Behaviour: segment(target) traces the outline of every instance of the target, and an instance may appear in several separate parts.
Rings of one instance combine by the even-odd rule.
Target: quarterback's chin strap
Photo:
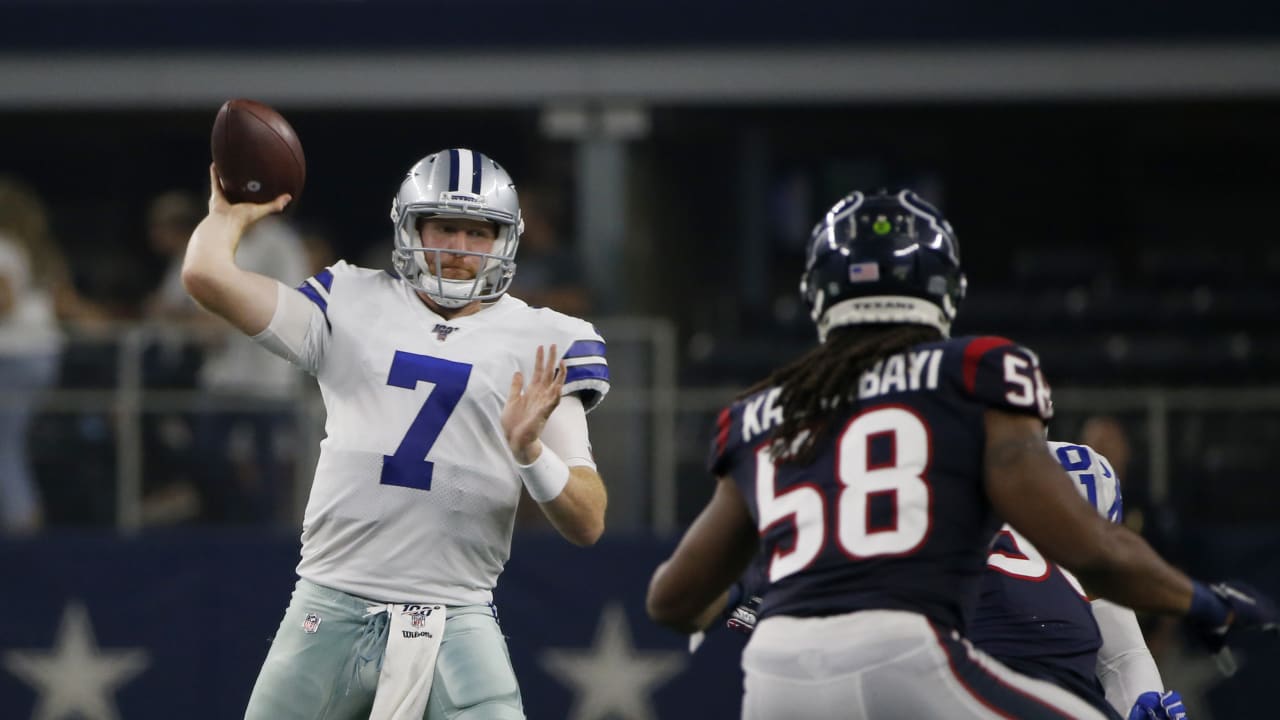
[[[372,605],[366,609],[366,615],[388,612],[389,616],[387,644],[375,694],[370,720],[421,720],[425,715],[434,675],[434,669],[445,630],[446,608],[442,605],[420,604]]]

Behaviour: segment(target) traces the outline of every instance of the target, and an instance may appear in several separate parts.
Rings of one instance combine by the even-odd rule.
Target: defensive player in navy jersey
[[[326,430],[303,523],[299,581],[248,702],[247,719],[344,719],[513,720],[525,717],[518,686],[492,601],[495,583],[509,555],[522,484],[562,536],[579,545],[592,545],[603,532],[606,493],[589,448],[586,415],[610,389],[604,342],[588,322],[544,308],[534,308],[505,293],[513,276],[522,221],[515,185],[505,169],[480,152],[452,148],[424,157],[407,172],[392,203],[394,273],[337,263],[294,288],[235,266],[235,249],[247,226],[286,205],[288,195],[267,204],[228,204],[213,171],[209,214],[195,230],[185,257],[181,280],[193,297],[269,350],[315,375],[327,409]]]
[[[1186,717],[1178,692],[1164,692],[1159,670],[1146,644],[1133,611],[1102,599],[1090,600],[1085,590],[1071,573],[1046,561],[1037,549],[1007,524],[997,534],[982,581],[980,601],[967,635],[975,645],[1021,673],[1053,682],[1083,698],[1109,716],[1160,719]],[[1086,445],[1049,442],[1051,451],[1072,479],[1075,489],[1104,517],[1115,524],[1122,521],[1123,503],[1118,476],[1107,458]]]
[[[1271,601],[1241,584],[1208,586],[1193,581],[1158,557],[1140,537],[1102,518],[1080,497],[1044,442],[1044,424],[1051,414],[1050,395],[1034,353],[1006,339],[993,337],[946,338],[965,289],[955,235],[939,213],[908,190],[891,195],[852,193],[835,205],[813,231],[801,288],[818,332],[819,346],[766,378],[720,415],[710,466],[718,479],[712,499],[652,578],[646,604],[653,620],[685,632],[696,632],[726,601],[725,593],[759,550],[768,556],[767,582],[757,625],[743,654],[745,718],[1101,718],[1105,715],[1069,691],[1014,672],[964,640],[990,545],[1003,519],[1051,559],[1074,572],[1093,592],[1134,608],[1188,615],[1217,644],[1235,627],[1275,626],[1276,612]]]

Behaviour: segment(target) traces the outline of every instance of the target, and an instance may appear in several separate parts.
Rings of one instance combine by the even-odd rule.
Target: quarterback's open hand
[[[545,353],[543,347],[539,345],[535,359],[535,365],[527,386],[522,373],[518,371],[513,375],[510,391],[501,416],[501,421],[508,444],[517,462],[523,465],[533,462],[540,451],[540,436],[547,420],[560,401],[565,375],[565,364],[562,359],[558,365],[554,360],[557,356],[557,346],[553,343]]]

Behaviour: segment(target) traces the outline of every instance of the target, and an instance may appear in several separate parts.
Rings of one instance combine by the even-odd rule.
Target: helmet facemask
[[[523,226],[514,185],[506,171],[484,155],[470,150],[458,149],[442,151],[423,159],[410,170],[393,203],[391,216],[395,226],[395,245],[392,258],[395,269],[410,286],[427,294],[433,301],[446,308],[458,308],[475,301],[491,302],[501,297],[510,286],[516,267],[514,260]],[[435,217],[486,221],[496,225],[496,237],[489,252],[424,247],[419,229],[421,221]],[[482,265],[473,279],[447,279],[442,274],[442,253],[482,257]]]
[[[484,252],[455,249],[424,247],[419,229],[421,221],[440,217],[479,218],[451,213],[443,214],[436,212],[407,212],[397,226],[397,242],[393,257],[394,268],[409,285],[427,294],[441,306],[451,308],[461,307],[475,301],[494,301],[506,292],[514,276],[516,265],[514,259],[519,239],[512,226],[496,223],[496,236],[490,251]],[[443,276],[443,262],[441,258],[443,254],[480,257],[483,263],[473,279],[450,279]]]

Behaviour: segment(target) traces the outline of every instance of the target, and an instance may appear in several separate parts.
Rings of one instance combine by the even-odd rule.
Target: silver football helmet
[[[467,149],[448,149],[426,156],[409,170],[393,202],[391,217],[395,227],[395,245],[392,256],[394,268],[409,285],[426,293],[443,307],[458,308],[476,300],[494,301],[509,289],[516,267],[514,260],[523,224],[514,183],[506,171],[485,154]],[[497,225],[497,237],[490,252],[472,252],[423,247],[418,227],[419,218],[450,217],[492,221]],[[484,263],[474,279],[456,280],[441,277],[441,252],[452,254],[481,256]]]

